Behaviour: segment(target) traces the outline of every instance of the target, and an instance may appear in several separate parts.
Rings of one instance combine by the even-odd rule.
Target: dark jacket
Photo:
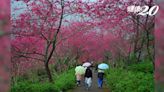
[[[104,77],[104,73],[102,72],[98,72],[98,78],[103,79]]]
[[[85,77],[89,78],[92,77],[92,70],[89,68],[87,68],[84,76]]]

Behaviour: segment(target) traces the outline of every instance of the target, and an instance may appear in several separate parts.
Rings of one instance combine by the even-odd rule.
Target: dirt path
[[[106,88],[104,84],[103,86],[104,87],[100,89],[99,87],[98,89],[97,80],[97,74],[93,72],[93,76],[92,85],[91,89],[88,91],[85,89],[84,84],[83,82],[80,87],[76,87],[75,89],[67,91],[70,92],[110,92],[108,88],[107,87]]]

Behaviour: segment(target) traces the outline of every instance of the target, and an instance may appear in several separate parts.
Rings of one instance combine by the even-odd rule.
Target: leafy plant
[[[153,73],[153,66],[151,62],[149,61],[150,62],[146,61],[145,62],[143,61],[137,64],[134,64],[130,66],[128,66],[128,70],[138,72],[151,73]]]
[[[146,74],[142,72],[126,71],[128,70],[118,69],[111,69],[110,72],[110,74],[107,74],[107,83],[110,88],[111,91],[112,89],[112,92],[153,92],[154,90],[153,74],[148,73]]]
[[[74,70],[75,69],[70,69],[72,70],[67,70],[69,71],[64,72],[56,77],[54,77],[55,82],[53,83],[46,82],[42,83],[36,82],[38,83],[33,83],[27,80],[25,80],[21,79],[17,84],[18,85],[13,85],[11,88],[11,92],[56,92],[65,91],[74,87],[75,85]]]

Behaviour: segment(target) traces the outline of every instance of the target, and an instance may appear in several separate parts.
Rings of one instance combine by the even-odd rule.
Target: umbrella
[[[108,64],[102,63],[98,65],[98,68],[101,69],[108,69],[109,68]]]
[[[86,69],[82,66],[77,66],[75,69],[76,74],[84,74]]]
[[[84,62],[82,66],[84,67],[88,67],[92,65],[90,64],[92,63],[86,62],[85,63]]]

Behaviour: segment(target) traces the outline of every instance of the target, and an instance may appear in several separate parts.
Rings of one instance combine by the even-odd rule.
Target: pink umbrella
[[[88,67],[92,65],[90,64],[92,63],[86,62],[85,63],[84,62],[82,66],[84,67]]]

